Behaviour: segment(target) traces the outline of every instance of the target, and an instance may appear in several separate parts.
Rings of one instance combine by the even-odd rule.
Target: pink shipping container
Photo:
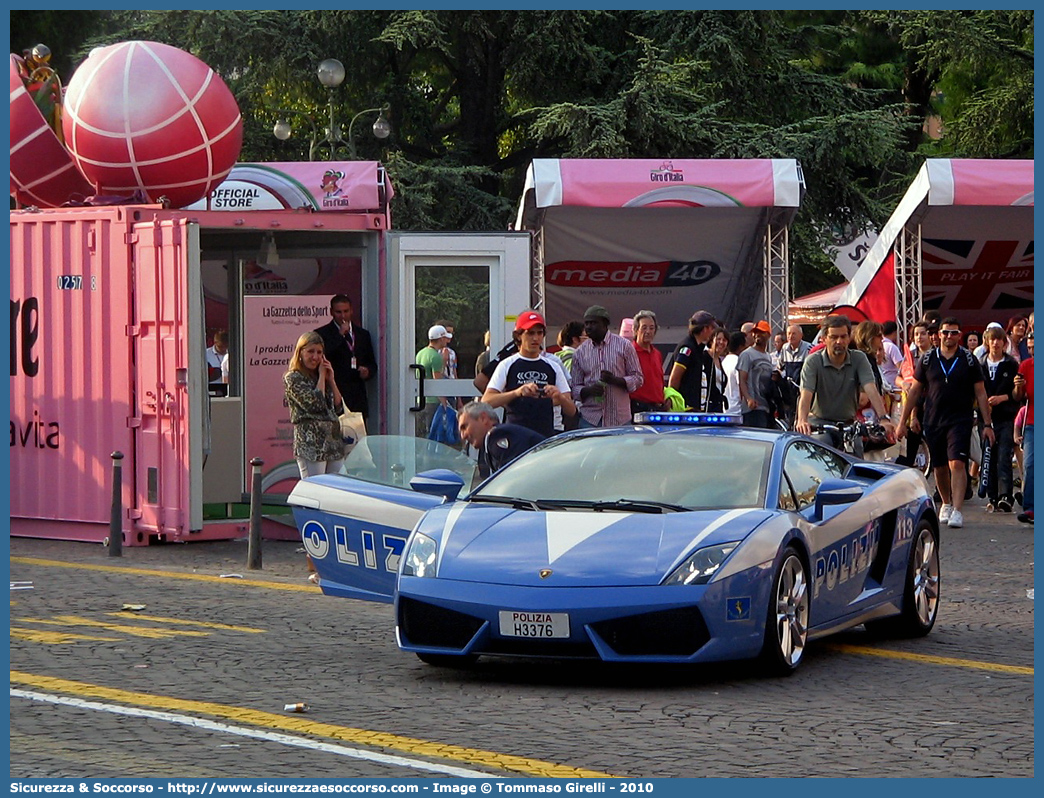
[[[388,196],[378,164],[351,164],[358,172],[364,165],[371,201],[350,211],[284,206],[280,209],[170,210],[157,206],[120,206],[10,212],[11,466],[11,534],[98,542],[107,537],[111,510],[112,452],[123,452],[122,508],[125,545],[243,535],[245,525],[203,523],[203,503],[245,500],[249,477],[242,376],[228,398],[209,397],[205,357],[207,325],[200,263],[208,258],[228,267],[228,313],[233,324],[242,311],[243,253],[256,253],[271,233],[282,252],[296,253],[299,259],[350,251],[373,286],[372,314],[377,312]],[[363,280],[356,272],[353,289]]]

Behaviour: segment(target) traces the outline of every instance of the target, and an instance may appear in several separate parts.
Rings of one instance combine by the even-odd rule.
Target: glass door
[[[399,309],[401,317],[387,319],[393,368],[389,372],[389,417],[395,419],[388,433],[429,438],[436,412],[450,413],[455,424],[457,409],[480,394],[473,385],[478,357],[485,351],[487,331],[493,353],[508,342],[516,315],[529,306],[529,234],[399,234],[391,234],[389,246],[393,270],[391,308]],[[442,336],[440,326],[452,336]]]

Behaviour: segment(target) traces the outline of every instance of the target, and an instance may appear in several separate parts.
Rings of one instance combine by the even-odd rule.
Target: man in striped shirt
[[[631,420],[629,395],[643,384],[642,370],[631,341],[609,331],[610,317],[604,306],[593,305],[584,314],[584,328],[588,338],[577,348],[571,369],[571,383],[574,400],[578,400],[581,416],[580,427],[608,427],[628,424]]]

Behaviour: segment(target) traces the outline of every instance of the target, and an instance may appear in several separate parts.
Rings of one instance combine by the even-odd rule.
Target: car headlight
[[[736,547],[739,543],[733,542],[702,548],[696,551],[671,574],[662,584],[667,585],[698,585],[707,583],[718,570],[723,562]]]
[[[436,577],[437,553],[437,544],[432,538],[422,533],[416,533],[413,537],[403,562],[402,575],[406,576],[429,577]]]

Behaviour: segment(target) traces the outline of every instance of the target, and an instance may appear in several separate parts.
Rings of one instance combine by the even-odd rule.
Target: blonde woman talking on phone
[[[294,430],[293,452],[300,470],[301,478],[326,473],[339,473],[344,460],[344,446],[339,417],[345,411],[342,398],[334,378],[333,367],[325,355],[322,336],[315,332],[308,332],[299,337],[284,378],[285,394]]]

